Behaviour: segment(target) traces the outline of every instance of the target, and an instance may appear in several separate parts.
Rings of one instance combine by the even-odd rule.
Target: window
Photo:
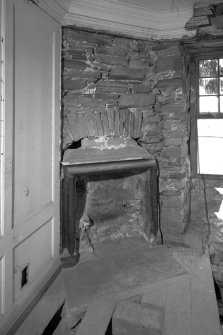
[[[191,149],[195,152],[191,152],[191,156],[197,162],[192,162],[194,172],[197,173],[211,175],[223,175],[223,52],[222,55],[215,56],[195,57],[195,78],[194,82],[196,91],[196,98],[194,104],[194,111],[191,112],[196,115],[192,119],[192,143]]]

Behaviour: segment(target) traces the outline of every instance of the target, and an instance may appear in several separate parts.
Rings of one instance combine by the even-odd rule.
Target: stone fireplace
[[[153,236],[149,232],[152,228],[154,237],[158,232],[151,223],[148,229],[143,226],[140,215],[145,216],[145,202],[140,196],[145,192],[142,187],[147,179],[156,180],[156,187],[149,182],[151,189],[156,188],[152,210],[156,211],[159,204],[159,220],[162,239],[164,243],[184,244],[186,234],[189,228],[190,202],[190,164],[188,152],[189,126],[187,83],[183,50],[179,41],[145,41],[80,30],[73,27],[63,27],[62,97],[63,105],[62,144],[64,152],[63,161],[63,169],[71,178],[70,183],[75,183],[75,187],[67,185],[70,189],[75,189],[79,211],[78,220],[88,227],[89,238],[93,241],[98,239],[102,241],[108,236],[113,238],[124,234],[116,220],[113,226],[114,230],[109,231],[108,227],[101,225],[101,221],[113,222],[116,218],[109,211],[102,215],[107,207],[114,206],[121,217],[125,216],[126,235],[128,234],[127,223],[132,220],[133,231],[136,232],[136,226],[145,228],[149,239]],[[70,206],[70,214],[66,214],[63,225],[62,247],[66,249],[69,243],[70,254],[74,253],[75,245],[67,242],[74,233],[65,223],[69,221],[66,216],[74,217]],[[90,156],[88,151],[93,149],[102,154],[96,164],[85,160]],[[98,194],[105,198],[108,188],[121,205],[121,209],[111,198],[105,199],[108,205],[99,201]],[[137,159],[127,157],[125,148],[132,147]],[[116,154],[108,164],[111,151],[107,146],[113,146]],[[143,162],[151,162],[153,167],[146,166],[139,168],[138,164]],[[80,152],[85,153],[82,161],[76,162]],[[93,222],[97,222],[99,237],[95,236],[95,227]],[[90,167],[95,164],[100,173],[93,172]],[[91,209],[100,206],[100,215]],[[130,185],[134,187],[140,191],[132,191]],[[142,154],[137,158],[137,149]],[[136,213],[130,213],[134,206]],[[75,182],[71,181],[76,173]],[[64,202],[65,213],[68,211]],[[137,166],[131,166],[134,161]],[[154,176],[148,178],[148,173]],[[115,189],[120,185],[121,190]],[[81,195],[84,200],[80,203]],[[118,169],[114,174],[114,167]]]
[[[64,180],[63,189],[64,218],[63,223],[63,248],[68,250],[70,255],[63,258],[65,266],[74,264],[81,254],[94,251],[94,243],[142,235],[151,245],[155,239],[158,231],[157,204],[157,171],[155,157],[150,154],[134,140],[129,137],[102,136],[95,138],[84,138],[79,148],[66,150],[63,159]]]

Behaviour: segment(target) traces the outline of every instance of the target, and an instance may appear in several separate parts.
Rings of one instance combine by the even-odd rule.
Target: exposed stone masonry
[[[182,243],[184,234],[187,229],[189,208],[189,173],[190,169],[188,155],[189,120],[187,106],[186,83],[184,73],[183,57],[178,42],[159,41],[143,41],[106,35],[90,32],[79,31],[70,27],[63,28],[63,146],[86,137],[111,136],[119,136],[135,138],[143,146],[157,158],[160,176],[159,180],[160,206],[160,219],[164,242]]]

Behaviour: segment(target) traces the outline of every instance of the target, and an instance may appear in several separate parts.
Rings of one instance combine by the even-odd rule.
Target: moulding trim
[[[78,27],[94,29],[117,34],[122,34],[134,37],[146,39],[153,38],[179,38],[183,36],[194,36],[196,31],[186,31],[184,28],[185,23],[193,16],[193,8],[186,8],[179,11],[175,9],[168,11],[158,11],[150,10],[136,6],[130,5],[127,6],[120,3],[113,3],[100,0],[88,0],[76,1],[72,0],[70,6],[69,11],[65,15],[62,22],[63,25],[74,25]]]
[[[40,8],[44,10],[48,15],[52,17],[61,24],[62,24],[63,20],[65,16],[69,11],[71,0],[40,0],[38,4]]]
[[[126,6],[125,4],[100,0],[40,0],[39,5],[42,9],[62,25],[73,25],[77,27],[97,30],[109,33],[144,39],[167,39],[180,38],[183,36],[195,36],[196,30],[186,31],[184,27],[185,23],[193,16],[193,8],[186,8],[178,11],[175,9],[168,11],[155,11],[131,5]]]

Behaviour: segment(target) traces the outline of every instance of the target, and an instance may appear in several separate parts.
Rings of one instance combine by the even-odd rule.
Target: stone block
[[[159,113],[161,108],[161,104],[159,103],[158,98],[154,106],[154,111]],[[160,93],[158,92],[157,92],[158,94]]]
[[[104,135],[110,135],[110,132],[108,118],[107,111],[105,110],[106,111],[102,111],[101,114],[101,121]]]
[[[170,87],[166,89],[160,89],[161,93],[158,97],[158,101],[162,104],[168,103],[181,102],[186,102],[186,94],[184,94],[182,89],[181,87],[174,89],[173,89]]]
[[[145,146],[146,148],[150,153],[155,155],[160,153],[160,152],[162,148],[162,144],[160,143],[155,143],[153,144],[146,144]]]
[[[136,110],[134,114],[135,115],[134,122],[134,128],[133,133],[134,133],[133,137],[135,138],[139,138],[141,133],[142,119],[142,115],[143,117],[142,111],[138,111]]]
[[[159,130],[158,123],[145,123],[143,120],[142,132],[141,136],[143,141],[146,141],[146,138],[149,136],[154,136],[159,134]]]
[[[182,178],[184,179],[161,179],[160,184],[160,192],[163,192],[165,190],[181,190],[185,188],[186,186],[186,182],[187,182],[186,178]]]
[[[141,84],[135,84],[133,87],[133,92],[136,93],[147,93],[151,92],[151,83],[149,82]]]
[[[125,118],[124,109],[120,109],[122,110],[119,110],[119,136],[123,136],[124,132]]]
[[[63,60],[63,65],[64,69],[71,70],[79,70],[83,71],[89,67],[89,65],[84,61],[73,59],[67,59],[67,58]]]
[[[80,140],[80,139],[88,136],[88,130],[86,125],[84,119],[83,113],[78,113],[74,112],[76,113],[67,114],[67,118],[69,127],[69,129],[72,135],[73,141],[77,141]]]
[[[179,159],[177,160],[169,161],[165,159],[164,161],[163,159],[159,157],[159,162],[160,170],[165,169],[172,169],[181,168],[184,163],[185,162],[181,162],[183,161]]]
[[[161,120],[161,118],[160,114],[149,115],[145,112],[143,115],[145,122],[146,123],[159,123]]]
[[[101,119],[101,114],[100,110],[96,110],[92,111],[94,114],[94,118],[96,122],[96,124],[98,136],[102,136],[104,135]]]
[[[96,61],[100,63],[103,63],[111,65],[122,66],[127,66],[128,62],[126,57],[124,57],[113,55],[109,55],[99,54],[97,55],[96,56]]]
[[[97,125],[94,115],[94,112],[93,114],[90,110],[90,112],[85,113],[85,120],[87,127],[89,136],[91,137],[95,137],[99,136],[98,132]]]
[[[66,59],[66,56],[70,56],[73,60],[74,59],[85,61],[87,60],[87,50],[82,48],[83,49],[73,48],[68,48],[70,49],[63,50],[63,55]]]
[[[163,235],[163,244],[166,245],[171,245],[184,246],[184,234],[176,231],[170,229],[170,228],[166,230],[168,231],[164,231],[162,237]]]
[[[95,98],[101,101],[102,100],[104,101],[107,107],[116,106],[117,106],[118,103],[119,93],[97,93],[96,91],[95,96]]]
[[[138,57],[137,58],[135,57],[130,57],[129,64],[129,65],[131,68],[144,69],[146,70],[147,69],[151,66],[151,62],[150,60],[142,59]]]
[[[177,189],[173,190],[174,189],[169,190],[171,189],[166,189],[162,191],[162,196],[178,196],[182,194],[183,191],[184,193],[184,191],[182,188],[181,190]]]
[[[156,134],[158,135],[150,135],[142,136],[142,140],[141,138],[142,143],[148,144],[159,143],[161,142],[162,138],[160,134]]]
[[[154,105],[155,101],[155,97],[153,93],[143,94],[144,93],[140,93],[136,94],[124,94],[120,96],[119,101],[118,103],[121,108],[136,107],[141,107]]]
[[[180,146],[182,143],[182,138],[178,138],[166,137],[165,138],[163,142],[163,145],[166,146]]]
[[[185,245],[189,247],[191,251],[198,252],[198,253],[203,254],[205,250],[205,246],[206,244],[204,232],[200,230],[200,231],[193,229],[194,230],[190,230],[184,235],[184,239]]]
[[[107,110],[108,122],[111,135],[112,134],[114,134],[115,128],[115,108],[108,108]]]
[[[80,98],[80,102],[82,106],[84,106],[94,108],[105,108],[105,103],[106,105],[105,101],[99,100],[91,96],[87,97],[89,96],[81,96]]]
[[[133,138],[134,136],[134,127],[135,117],[135,113],[132,111],[130,111],[130,115],[129,128],[129,136]]]
[[[201,16],[195,16],[191,18],[191,19],[186,22],[185,27],[186,30],[192,30],[198,28],[202,26],[209,26],[210,24],[208,17],[205,15]]]
[[[84,79],[78,79],[68,78],[63,81],[63,89],[66,90],[79,90],[83,89],[86,85],[86,80]]]
[[[162,196],[161,199],[161,207],[164,208],[183,208],[185,201],[184,197],[181,196],[183,195],[178,195],[180,196],[172,196],[166,197],[168,196]]]
[[[124,117],[125,121],[124,126],[124,136],[127,137],[129,136],[130,132],[130,111],[128,109],[124,109]]]
[[[128,92],[128,83],[119,81],[111,81],[105,80],[101,80],[96,83],[96,92],[105,93],[113,93],[111,92],[118,93],[124,93]]]
[[[114,125],[115,127],[114,132],[115,136],[118,136],[119,134],[119,130],[120,118],[120,114],[118,109],[116,109],[115,112]]]
[[[162,134],[164,138],[182,138],[188,135],[188,124],[186,123],[181,122],[178,120],[167,120],[162,122],[163,125]]]
[[[166,129],[162,129],[162,135],[165,140],[165,138],[169,139],[170,137],[173,138],[182,138],[183,143],[186,137],[187,139],[188,135],[188,130],[186,126],[182,124],[176,128],[172,127],[174,128]]]
[[[185,113],[179,114],[181,113],[177,113],[171,112],[167,114],[162,114],[162,119],[163,121],[172,120],[177,120],[185,123],[189,123],[189,115]]]
[[[184,114],[186,111],[186,104],[184,103],[173,103],[171,104],[166,104],[161,106],[161,113],[162,115],[165,114],[169,115],[170,113],[179,114]]]
[[[173,131],[172,130],[182,129],[182,124],[185,129],[185,125],[179,120],[163,120],[163,128],[166,129]]]
[[[170,55],[172,56],[168,56],[160,57],[158,55],[158,59],[156,63],[156,72],[158,73],[168,71],[174,71],[178,72],[182,70],[182,64],[183,66],[182,59],[179,55]]]
[[[63,30],[63,38],[69,45],[73,45],[78,44],[78,45],[82,44],[95,45],[95,46],[99,44],[107,45],[111,45],[112,43],[112,39],[110,36],[106,35],[89,32],[65,28]]]
[[[194,9],[193,16],[198,16],[213,15],[213,10],[212,6],[203,4],[200,2],[195,2],[194,5]]]
[[[71,143],[72,143],[73,139],[72,133],[71,133],[68,122],[66,117],[64,117],[63,126],[62,141],[62,145],[63,149],[66,148],[67,145]]]
[[[174,233],[181,234],[184,232],[187,222],[185,220],[185,213],[183,209],[181,208],[161,208],[160,220],[161,224],[161,231],[164,233],[170,232]]]
[[[186,176],[186,170],[185,172],[184,167],[180,168],[182,169],[176,170],[164,170],[160,171],[160,177],[166,179],[164,178],[168,179],[166,178],[175,179],[184,179]]]
[[[133,39],[123,38],[116,37],[114,38],[113,39],[113,46],[116,50],[120,50],[125,51],[132,54],[135,52],[137,55],[139,50],[138,41]]]
[[[181,155],[181,152],[180,147],[176,146],[173,146],[169,147],[164,147],[161,153],[161,157],[170,161],[174,161],[178,159],[180,159]]]
[[[101,76],[102,76],[100,71],[92,69],[93,68],[86,68],[84,71],[79,69],[73,69],[66,71],[66,68],[64,71],[64,79],[73,77],[78,78],[82,78],[90,80],[94,82],[95,82],[101,78]]]
[[[167,41],[163,41],[163,43],[160,43],[157,47],[157,45],[152,49],[157,51],[157,56],[158,58],[173,57],[181,57],[179,45],[179,43],[178,41],[171,43],[170,43]]]
[[[212,264],[217,265],[223,262],[223,251],[221,250],[215,250],[215,252],[210,255],[210,259]]]
[[[161,335],[164,321],[164,308],[159,306],[147,303],[143,303],[139,304],[133,302],[127,301],[123,301],[118,303],[113,314],[112,321],[112,327],[113,335],[146,335],[150,334],[157,335]]]
[[[110,72],[109,75],[109,79],[120,80],[137,80],[141,81],[144,79],[145,75],[146,74],[144,70],[138,69],[133,69],[129,67],[125,66],[127,67],[113,66],[115,67],[112,67]]]
[[[127,51],[126,50],[122,50],[117,48],[114,46],[102,45],[100,45],[96,48],[95,53],[101,55],[99,54],[110,55],[114,55],[125,56],[127,55]]]
[[[75,107],[80,106],[81,106],[81,101],[80,97],[81,98],[80,94],[70,93],[69,94],[65,94],[67,95],[63,97],[63,103],[65,112],[66,111],[70,111],[74,109]]]
[[[161,95],[158,97],[160,102],[163,103],[168,104],[181,103],[186,101],[186,90],[185,81],[180,77],[175,77],[175,78],[159,80],[157,83],[157,88],[161,90]]]

